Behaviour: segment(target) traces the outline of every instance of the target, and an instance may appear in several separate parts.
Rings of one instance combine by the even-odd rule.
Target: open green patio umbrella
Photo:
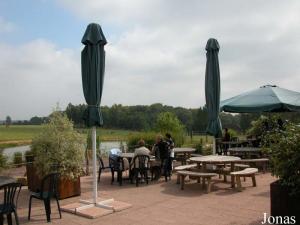
[[[250,91],[244,93],[228,99],[224,100],[220,103],[220,110],[222,111],[236,113],[245,113],[268,112],[291,112],[300,111],[300,93],[275,86],[276,85],[266,85],[257,89]]]
[[[205,89],[206,105],[208,113],[208,120],[207,133],[216,137],[214,138],[222,136],[222,132],[221,123],[219,117],[220,90],[220,75],[218,55],[219,49],[219,44],[216,39],[210,38],[207,43],[206,48],[207,53],[206,54],[207,60],[206,64],[205,83]]]
[[[87,126],[92,128],[93,168],[93,203],[96,204],[97,198],[97,175],[96,152],[96,126],[101,126],[103,122],[102,116],[100,110],[100,105],[102,94],[104,77],[105,61],[105,55],[104,46],[107,42],[99,24],[92,23],[88,25],[84,35],[81,41],[85,46],[81,54],[82,78],[83,90],[84,94],[88,107],[84,113],[83,118]]]

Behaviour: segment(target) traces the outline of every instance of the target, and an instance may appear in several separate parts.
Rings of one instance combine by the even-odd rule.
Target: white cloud
[[[78,62],[79,58],[79,52],[65,49],[58,50],[55,45],[45,40],[35,40],[21,46],[15,46],[4,44],[0,44],[0,68],[1,74],[0,91],[0,101],[1,103],[0,118],[5,118],[6,115],[10,115],[14,119],[28,119],[34,115],[45,116],[49,114],[55,106],[58,101],[63,108],[68,103],[80,98],[82,94],[81,85],[80,65]]]
[[[115,94],[115,102],[127,104],[161,102],[168,104],[197,107],[204,104],[205,44],[209,37],[216,37],[221,45],[220,56],[222,99],[227,98],[244,91],[269,83],[300,91],[297,84],[300,80],[297,76],[300,71],[297,61],[300,55],[300,3],[295,1],[260,1],[256,0],[240,1],[236,0],[224,1],[199,1],[193,0],[185,2],[179,0],[129,1],[120,0],[98,1],[62,0],[63,6],[82,18],[92,21],[98,21],[105,26],[119,26],[122,31],[119,38],[108,46],[108,57],[107,76],[118,77],[124,85],[120,94]],[[134,98],[124,95],[124,93],[132,93],[134,89],[138,92],[145,91],[149,94],[140,94]],[[132,82],[140,85],[135,88]]]
[[[133,105],[160,102],[174,106],[197,107],[205,105],[204,88],[206,41],[211,37],[217,38],[221,47],[219,57],[221,73],[221,98],[225,99],[242,92],[256,88],[265,84],[274,84],[300,92],[300,65],[298,61],[300,54],[300,3],[293,1],[260,1],[256,0],[202,1],[193,0],[186,2],[178,0],[104,0],[100,1],[88,0],[62,0],[56,2],[85,21],[99,22],[102,26],[109,43],[106,47],[106,71],[102,105],[110,105],[117,103]],[[35,115],[47,115],[58,100],[63,108],[69,102],[76,104],[84,102],[81,85],[80,64],[80,49],[58,49],[51,41],[35,40],[21,46],[11,46],[4,43],[0,44],[0,69],[1,85],[0,99],[1,105],[0,118],[4,118],[7,114],[13,117],[26,118]]]

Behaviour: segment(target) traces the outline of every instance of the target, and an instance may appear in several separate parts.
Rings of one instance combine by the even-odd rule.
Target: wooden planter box
[[[64,199],[69,197],[78,196],[81,194],[80,177],[78,177],[77,180],[69,180],[61,178],[60,179],[58,185],[58,189],[59,199]],[[33,164],[32,161],[28,160],[26,166],[27,179],[28,185],[28,189],[31,191],[35,192],[39,190],[40,190],[41,183],[41,179],[39,177],[36,172],[36,169]]]
[[[271,204],[271,216],[296,216],[300,215],[300,203],[299,205],[300,200],[300,196],[297,197],[293,196],[294,197],[289,196],[289,192],[288,188],[280,185],[279,181],[276,181],[270,184]]]

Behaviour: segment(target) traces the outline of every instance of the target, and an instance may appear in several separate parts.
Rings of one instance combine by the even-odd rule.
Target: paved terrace
[[[247,188],[242,192],[237,192],[230,188],[230,183],[224,183],[215,177],[211,193],[207,194],[199,187],[201,186],[193,181],[185,185],[185,190],[180,190],[179,185],[176,185],[176,176],[173,176],[171,181],[166,183],[163,178],[157,182],[148,183],[150,185],[141,184],[138,188],[126,181],[121,188],[117,183],[110,185],[110,172],[102,173],[99,189],[99,197],[111,198],[133,204],[132,208],[95,219],[88,219],[71,214],[63,212],[60,220],[55,201],[52,202],[52,209],[51,220],[52,224],[74,225],[79,224],[132,225],[184,225],[224,225],[261,224],[264,212],[270,212],[269,184],[275,180],[269,173],[257,175],[257,187],[252,187],[251,178],[242,184]],[[21,224],[47,224],[44,208],[42,201],[33,200],[31,221],[27,220],[29,192],[24,186],[19,197],[18,213]],[[77,201],[81,198],[90,198],[92,195],[92,177],[81,177],[82,196],[66,199],[60,201],[61,206]]]

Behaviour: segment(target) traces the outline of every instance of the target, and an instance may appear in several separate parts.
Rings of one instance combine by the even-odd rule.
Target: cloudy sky
[[[242,92],[256,88],[265,84],[273,84],[300,92],[300,1],[271,0],[267,1],[247,0],[242,1],[192,0],[187,1],[177,0],[31,0],[24,1],[11,0],[0,0],[0,121],[9,115],[14,119],[29,119],[33,116],[47,116],[58,102],[63,110],[69,102],[75,104],[84,103],[81,80],[80,53],[83,47],[80,41],[87,25],[91,22],[100,23],[108,41],[107,48],[106,69],[102,105],[122,104],[129,105],[160,103],[170,105],[196,108],[205,104],[204,85],[206,55],[205,48],[207,40],[212,37],[217,39],[221,47],[219,56],[221,75],[221,99],[226,99]]]

